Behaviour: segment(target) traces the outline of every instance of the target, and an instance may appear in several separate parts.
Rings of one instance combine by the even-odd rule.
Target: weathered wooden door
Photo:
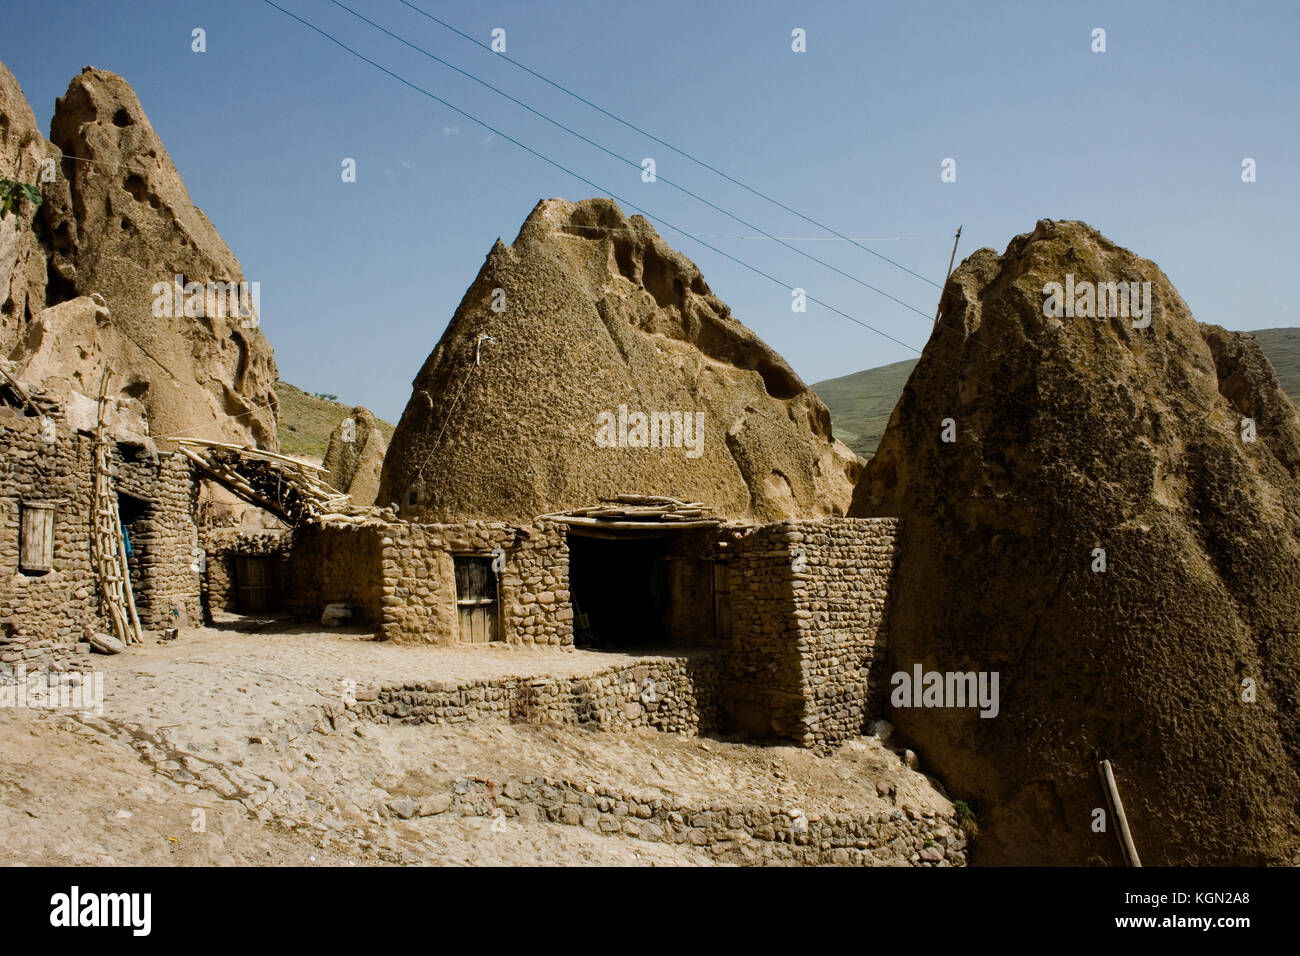
[[[456,600],[458,610],[459,638],[462,643],[481,643],[499,640],[497,576],[492,567],[492,557],[454,556]]]
[[[51,502],[21,502],[20,543],[20,569],[23,573],[33,575],[44,574],[52,570],[54,543],[53,526],[54,506]]]
[[[714,637],[720,640],[732,640],[732,608],[729,566],[722,563],[713,563]]]
[[[238,588],[237,605],[240,613],[255,613],[278,610],[281,606],[282,596],[278,556],[238,555],[236,561],[236,575]]]

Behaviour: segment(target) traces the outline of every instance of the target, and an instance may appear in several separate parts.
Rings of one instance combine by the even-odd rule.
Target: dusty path
[[[389,862],[318,830],[285,829],[274,821],[262,822],[237,800],[225,799],[207,787],[183,786],[154,770],[132,746],[70,719],[45,713],[9,710],[0,713],[0,833],[0,865],[232,865],[351,866]],[[478,816],[426,823],[419,839],[430,841],[408,849],[407,862],[443,865],[710,865],[713,860],[697,849],[607,838],[573,827],[542,823],[513,824],[503,832],[494,832],[490,821]],[[202,810],[205,832],[194,832],[195,810]]]
[[[358,685],[431,680],[460,681],[521,675],[575,676],[642,659],[635,655],[547,647],[539,648],[501,644],[458,647],[412,647],[372,641],[370,633],[355,629],[331,630],[291,627],[273,632],[245,633],[231,627],[186,629],[175,644],[146,643],[118,656],[94,659],[105,675],[105,716],[116,721],[136,721],[167,728],[169,738],[191,750],[210,748],[220,739],[251,732],[270,719],[281,718],[300,709],[343,699],[349,680]]]
[[[389,725],[362,722],[340,707],[345,681],[457,680],[527,674],[578,675],[634,660],[628,655],[548,649],[394,647],[354,632],[288,631],[245,634],[227,627],[186,630],[175,644],[148,644],[96,662],[105,675],[103,716],[7,709],[0,712],[0,819],[7,835],[0,857],[6,863],[345,865],[388,863],[487,865],[711,865],[717,860],[703,847],[612,836],[512,810],[509,819],[490,819],[448,799],[486,784],[495,795],[502,780],[560,779],[708,808],[720,800],[818,815],[851,809],[886,818],[941,818],[951,807],[928,778],[904,767],[897,756],[870,737],[825,758],[794,747],[765,747],[731,740],[677,737],[649,730],[615,733],[533,724]],[[194,832],[195,810],[201,811],[205,832]]]

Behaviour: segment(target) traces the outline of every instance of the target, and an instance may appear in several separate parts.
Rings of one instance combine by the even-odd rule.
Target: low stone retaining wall
[[[16,672],[19,667],[24,667],[31,674],[45,669],[54,672],[92,669],[88,658],[89,643],[70,644],[64,639],[48,637],[43,638],[28,635],[18,631],[6,633],[0,628],[0,677]]]
[[[693,805],[671,796],[631,792],[543,777],[526,779],[507,778],[499,784],[478,779],[457,781],[450,796],[435,795],[417,803],[409,799],[388,805],[394,816],[407,818],[455,811],[462,815],[492,817],[508,826],[511,819],[527,822],[544,821],[579,826],[604,834],[620,834],[646,840],[704,847],[721,861],[740,864],[965,866],[967,845],[955,818],[900,809],[878,811],[856,810],[836,812],[726,804]]]
[[[496,721],[516,723],[552,723],[615,731],[646,727],[666,732],[696,734],[719,728],[722,717],[719,703],[723,664],[716,658],[702,654],[685,657],[648,660],[575,677],[513,677],[454,683],[437,681],[357,689],[355,705],[348,707],[363,717],[382,722],[449,724],[471,721]]]
[[[659,793],[641,793],[551,778],[537,777],[496,782],[479,779],[458,780],[450,794],[436,794],[417,801],[407,797],[389,804],[388,811],[401,819],[447,813],[494,818],[494,825],[540,821],[579,826],[598,832],[703,847],[723,862],[742,864],[963,866],[966,861],[966,841],[954,817],[900,808],[828,812],[792,807],[751,806],[718,802],[703,806]],[[472,721],[555,723],[617,732],[646,727],[668,732],[695,734],[715,729],[723,718],[716,705],[718,684],[725,678],[726,660],[717,655],[700,655],[642,661],[582,676],[486,679],[456,684],[433,682],[358,689],[355,702],[334,708],[331,721],[344,720],[343,712],[381,722],[449,724]]]

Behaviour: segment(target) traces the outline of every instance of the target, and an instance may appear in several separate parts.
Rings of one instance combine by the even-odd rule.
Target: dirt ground
[[[0,711],[0,737],[5,741],[0,766],[0,865],[184,865],[357,866],[386,862],[315,830],[289,829],[254,817],[242,804],[203,787],[178,785],[148,765],[133,748],[67,718],[33,711]],[[487,818],[449,818],[424,825],[429,834],[408,862],[445,865],[714,865],[711,857],[697,849],[598,836],[580,828],[546,823],[515,824],[495,833]],[[195,832],[195,810],[203,810],[204,832]]]
[[[345,680],[364,683],[518,675],[577,675],[634,659],[627,655],[548,648],[408,648],[373,642],[366,633],[302,629],[244,632],[245,624],[184,630],[178,642],[146,644],[95,662],[105,677],[103,716],[13,708],[0,709],[0,821],[6,835],[0,858],[5,864],[370,865],[381,863],[476,865],[715,865],[703,848],[596,834],[580,827],[512,818],[507,824],[444,812],[402,820],[388,809],[400,799],[427,800],[465,781],[546,776],[708,804],[717,800],[818,812],[852,809],[944,812],[949,804],[930,779],[906,766],[875,737],[854,741],[828,758],[794,747],[757,745],[728,739],[679,737],[651,731],[610,733],[547,725],[475,723],[451,727],[322,720],[321,705],[340,701]]]

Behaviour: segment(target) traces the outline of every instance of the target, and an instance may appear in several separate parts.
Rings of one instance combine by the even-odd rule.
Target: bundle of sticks
[[[291,525],[319,518],[323,515],[346,510],[351,497],[329,486],[324,479],[325,469],[279,454],[232,443],[186,438],[174,439],[181,452],[210,477],[249,502],[270,512]]]
[[[690,527],[718,524],[718,520],[708,514],[704,503],[684,501],[673,497],[626,493],[600,499],[601,504],[576,509],[563,515],[543,516],[555,518],[571,524],[584,524],[588,525],[654,522],[677,524]]]
[[[0,402],[18,408],[29,408],[38,418],[53,415],[61,409],[61,403],[45,389],[30,393],[24,389],[5,367],[6,363],[0,362]]]

